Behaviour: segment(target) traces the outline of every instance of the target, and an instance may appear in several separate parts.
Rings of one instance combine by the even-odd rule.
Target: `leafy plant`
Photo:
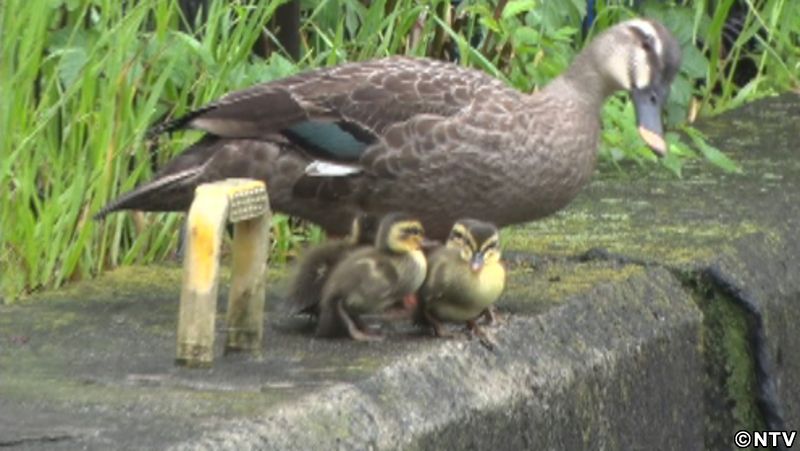
[[[699,114],[714,114],[760,96],[798,86],[800,21],[800,2],[785,0],[700,0],[677,3],[661,1],[595,1],[593,26],[583,26],[588,13],[585,0],[562,2],[539,0],[463,0],[453,9],[449,0],[302,0],[301,57],[295,62],[277,51],[265,59],[252,54],[253,46],[266,34],[279,50],[280,45],[265,27],[283,1],[259,2],[211,0],[207,11],[192,25],[181,15],[177,2],[96,0],[5,0],[0,3],[0,128],[0,293],[10,299],[40,287],[56,286],[121,264],[154,262],[172,257],[178,239],[179,215],[152,214],[114,215],[99,224],[89,218],[108,200],[150,178],[155,170],[200,136],[194,131],[150,141],[145,138],[148,127],[164,118],[180,115],[235,89],[284,76],[308,68],[401,53],[451,59],[486,71],[527,92],[539,88],[563,71],[588,38],[620,20],[637,14],[632,5],[641,3],[641,13],[662,20],[679,37],[685,61],[666,110],[669,123],[683,134],[668,134],[672,155],[659,164],[678,175],[686,159],[702,157],[726,171],[740,169],[685,122]],[[630,159],[644,165],[654,161],[635,134],[630,104],[620,96],[605,106],[602,158],[619,166]],[[320,239],[321,231],[279,216],[274,222],[273,261],[282,262],[291,257],[299,244]],[[737,33],[729,34],[728,12],[745,4]],[[742,83],[736,76],[746,64],[754,68],[752,77]]]

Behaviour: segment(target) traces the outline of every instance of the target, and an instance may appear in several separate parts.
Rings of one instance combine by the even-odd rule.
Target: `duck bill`
[[[638,131],[641,137],[652,151],[659,157],[664,157],[667,152],[667,145],[663,136],[663,127],[661,119],[661,115],[663,103],[666,96],[664,92],[656,87],[653,86],[641,89],[637,88],[632,91],[632,97],[635,107]]]
[[[475,253],[470,261],[470,269],[474,272],[479,272],[484,265],[484,255],[481,253]]]

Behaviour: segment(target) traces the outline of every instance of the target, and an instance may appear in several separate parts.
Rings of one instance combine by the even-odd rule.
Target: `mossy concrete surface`
[[[510,278],[499,306],[505,322],[491,330],[498,345],[491,351],[475,340],[438,340],[404,322],[386,323],[387,341],[370,344],[314,339],[305,320],[291,317],[282,309],[284,276],[271,274],[263,357],[221,356],[222,331],[214,368],[192,370],[173,366],[180,271],[177,267],[123,268],[92,281],[0,308],[0,445],[30,449],[492,449],[731,449],[735,430],[784,426],[795,430],[800,422],[800,304],[800,240],[795,236],[800,215],[800,160],[796,159],[800,98],[786,94],[710,120],[701,126],[713,142],[742,164],[746,174],[722,174],[705,165],[688,168],[682,181],[660,174],[620,174],[607,167],[569,209],[547,220],[503,231]],[[223,281],[220,300],[228,295]]]

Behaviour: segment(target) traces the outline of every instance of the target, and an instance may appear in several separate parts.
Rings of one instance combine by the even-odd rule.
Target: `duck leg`
[[[383,319],[391,321],[404,320],[413,318],[419,307],[419,302],[417,294],[414,293],[403,296],[402,300],[397,301],[380,314],[379,316]]]
[[[498,318],[497,317],[497,313],[493,306],[489,306],[481,313],[481,317],[486,325],[493,325],[497,322]]]
[[[336,306],[337,312],[341,321],[345,326],[351,338],[357,341],[379,341],[384,338],[382,335],[366,331],[363,323],[357,318],[352,317],[346,310],[342,301],[338,301]]]
[[[476,336],[479,340],[481,344],[489,350],[492,351],[496,348],[496,343],[494,339],[490,334],[485,331],[477,324],[476,320],[468,320],[467,323],[467,328],[471,335]]]
[[[502,323],[505,318],[499,314],[496,307],[492,305],[486,308],[481,314],[480,318],[483,319],[485,325],[489,326],[498,325]]]
[[[426,322],[433,328],[434,334],[436,337],[445,338],[452,338],[456,335],[452,332],[447,330],[443,323],[437,319],[427,311],[423,309],[423,316]]]

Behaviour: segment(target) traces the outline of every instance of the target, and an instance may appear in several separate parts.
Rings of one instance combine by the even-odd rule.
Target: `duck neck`
[[[616,64],[617,58],[613,51],[608,49],[605,40],[602,36],[597,38],[586,48],[578,54],[571,65],[565,73],[551,82],[544,90],[554,90],[560,97],[570,97],[574,100],[586,104],[591,112],[599,112],[607,98],[616,91],[622,88],[608,69],[610,65]]]

